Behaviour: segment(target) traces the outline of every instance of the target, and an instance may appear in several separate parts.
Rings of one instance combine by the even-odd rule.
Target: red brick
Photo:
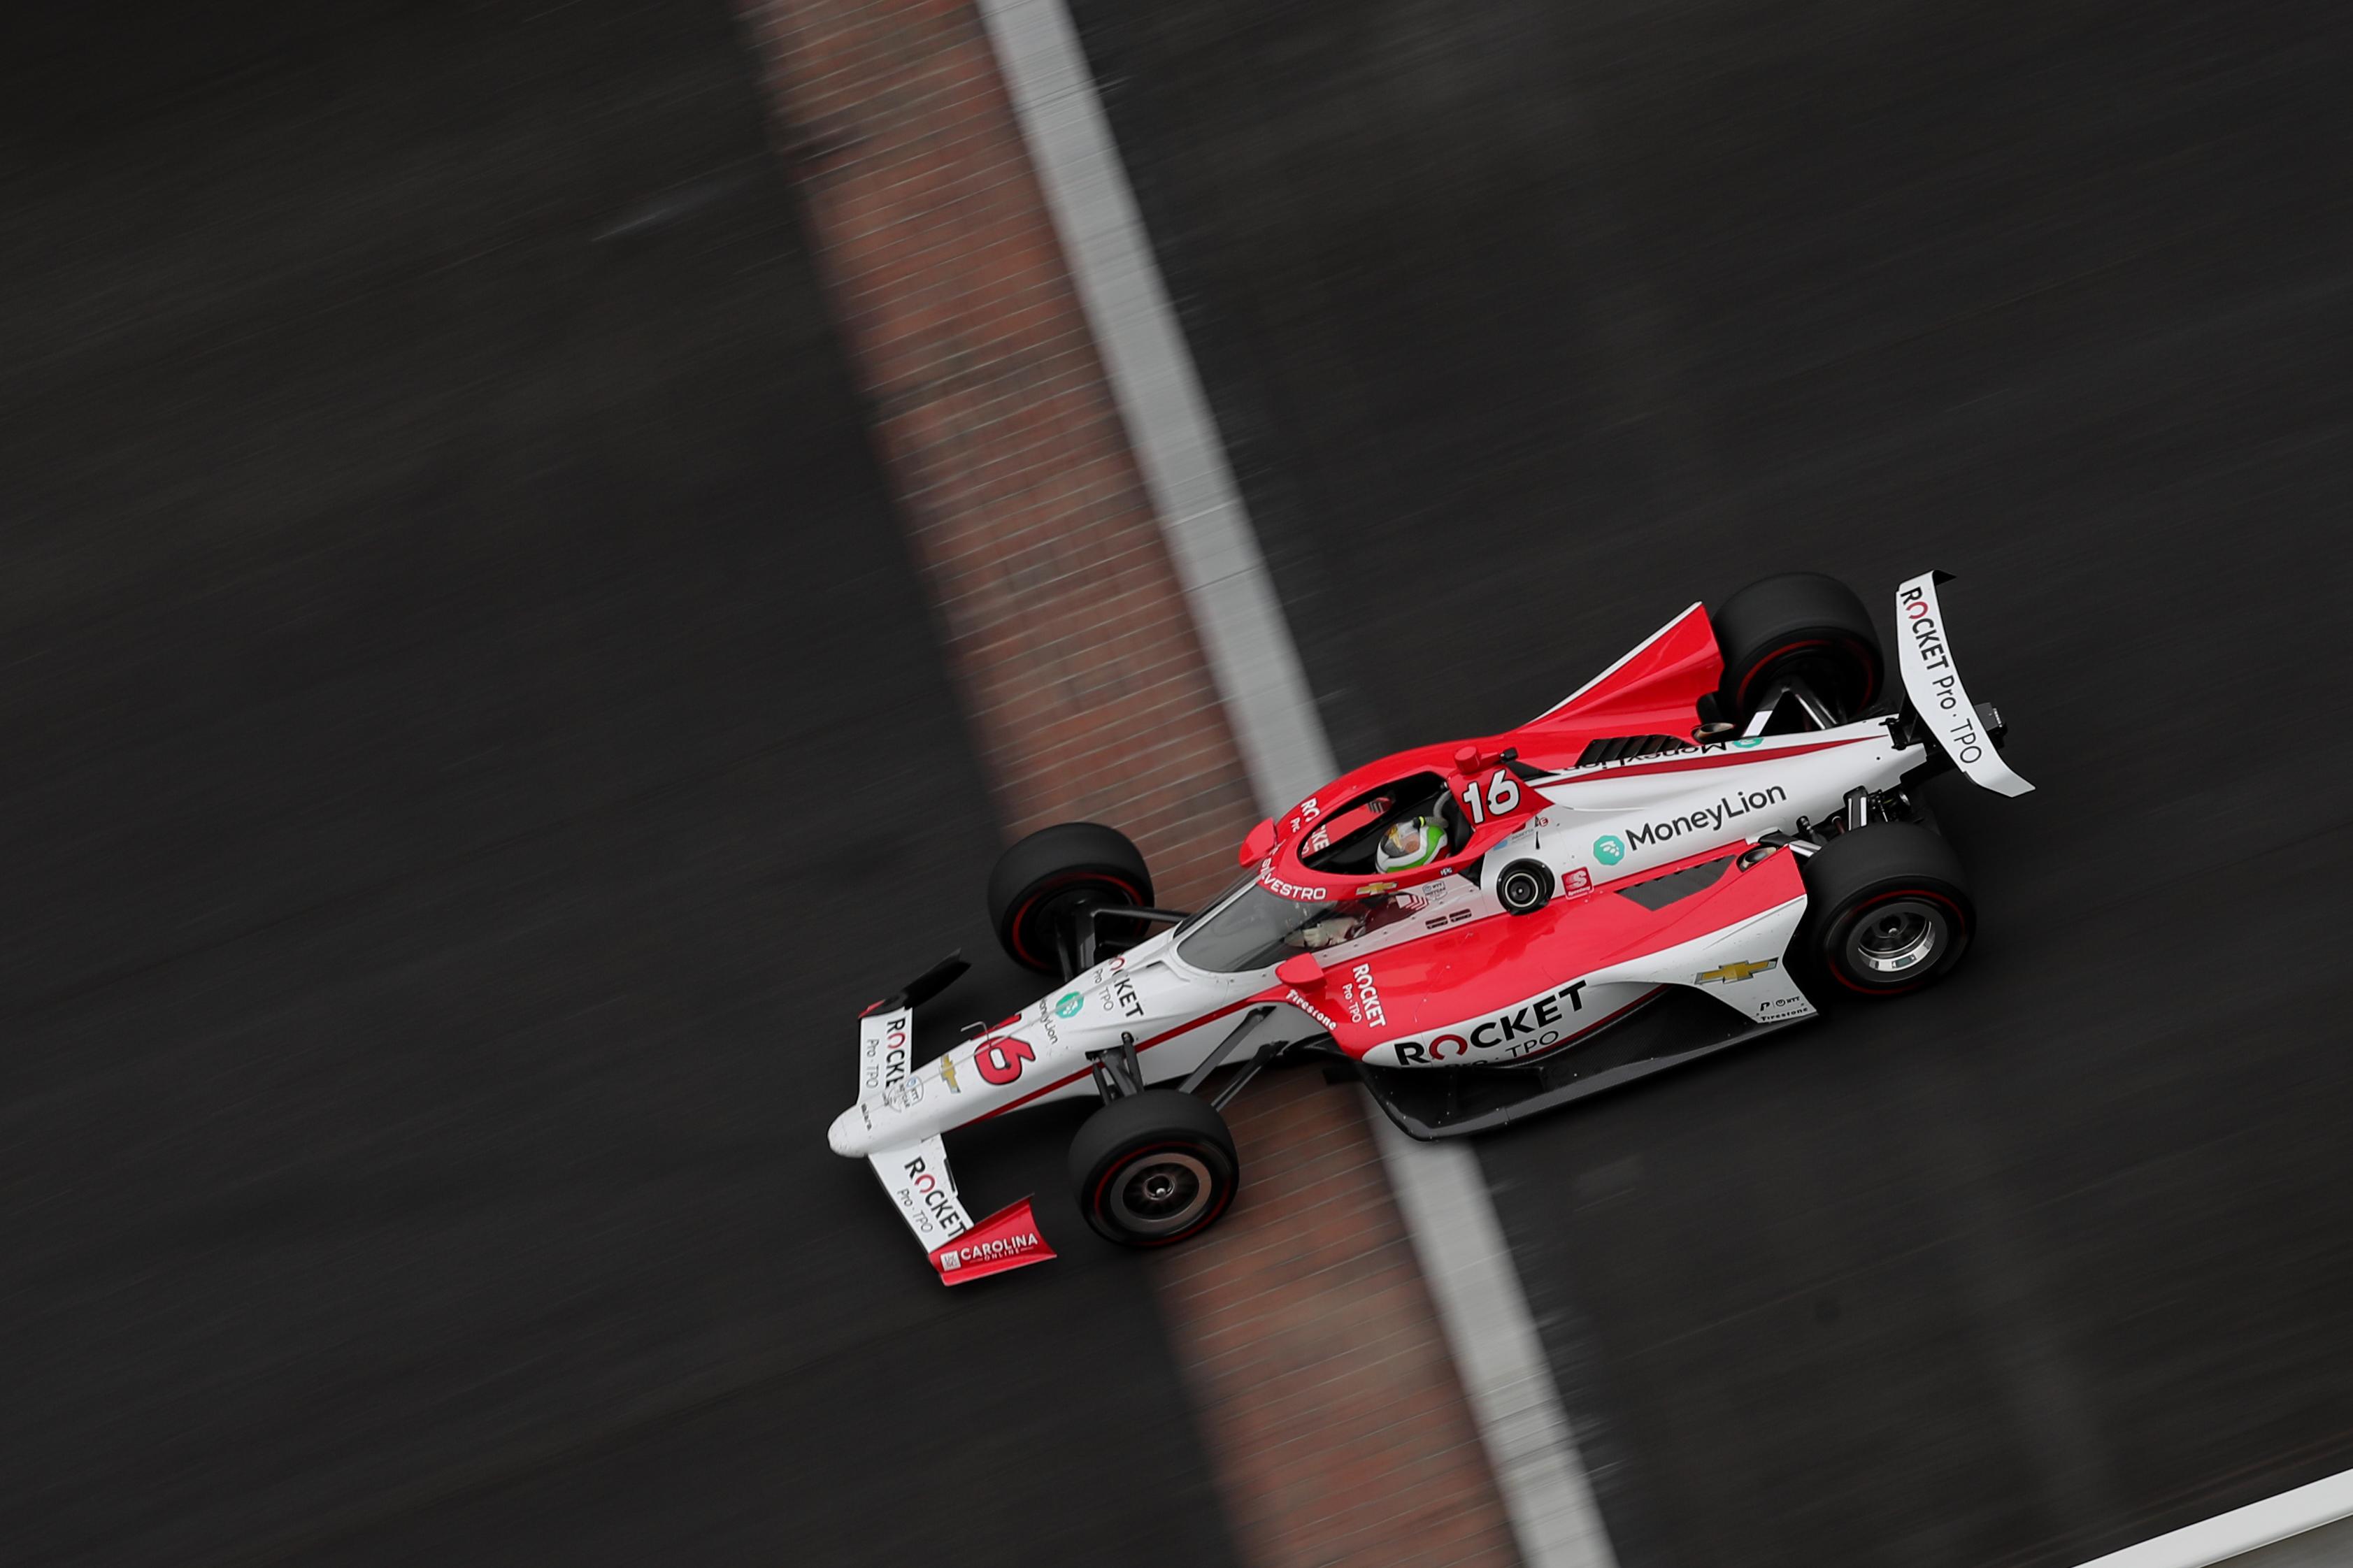
[[[945,631],[955,675],[1008,833],[1091,816],[1127,829],[1148,856],[1164,902],[1196,903],[1232,879],[1234,848],[1259,814],[987,40],[970,0],[739,0],[777,106],[780,147],[799,180],[828,290],[909,533]],[[1356,1097],[1306,1074],[1267,1075],[1231,1110],[1247,1184],[1227,1221],[1198,1243],[1152,1260],[1170,1331],[1193,1390],[1239,1549],[1256,1568],[1513,1563],[1511,1539]]]

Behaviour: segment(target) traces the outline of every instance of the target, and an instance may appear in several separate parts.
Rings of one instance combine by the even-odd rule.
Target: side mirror
[[[1237,864],[1246,868],[1263,860],[1272,851],[1275,842],[1275,833],[1271,819],[1262,819],[1249,834],[1240,847]]]
[[[1322,984],[1325,972],[1313,954],[1303,952],[1283,961],[1276,969],[1277,978],[1286,984],[1295,988],[1303,988]]]

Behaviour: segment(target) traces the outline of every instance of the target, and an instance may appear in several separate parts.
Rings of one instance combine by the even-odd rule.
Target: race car
[[[913,1015],[965,968],[952,956],[861,1016],[858,1099],[828,1131],[835,1152],[869,1161],[947,1284],[1052,1258],[1027,1197],[976,1224],[963,1206],[945,1156],[944,1134],[1030,1106],[1074,1098],[1100,1100],[1070,1148],[1070,1178],[1091,1226],[1114,1243],[1154,1248],[1198,1236],[1234,1201],[1240,1168],[1221,1110],[1265,1066],[1311,1061],[1361,1080],[1383,1112],[1414,1138],[1432,1139],[1493,1129],[1814,1017],[1828,999],[1877,1001],[1915,992],[1949,973],[1969,947],[1977,918],[1960,863],[1916,793],[1921,779],[1950,769],[2005,796],[2031,788],[2000,757],[2004,721],[1964,690],[1938,605],[1939,572],[1903,583],[1895,596],[1897,689],[1885,692],[1883,647],[1853,591],[1827,575],[1791,574],[1752,584],[1713,613],[1694,603],[1569,698],[1507,733],[1401,752],[1354,770],[1250,831],[1237,852],[1244,875],[1194,913],[1156,908],[1145,860],[1124,837],[1103,824],[1066,823],[1026,837],[997,862],[987,890],[991,924],[1010,958],[1056,982],[1033,1005],[919,1062]]]

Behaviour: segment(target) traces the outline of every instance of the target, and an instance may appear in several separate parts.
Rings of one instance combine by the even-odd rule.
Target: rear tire
[[[1867,710],[1882,690],[1885,660],[1871,617],[1852,590],[1834,577],[1803,572],[1763,579],[1741,590],[1711,616],[1725,666],[1718,702],[1736,725],[1745,729],[1763,695],[1781,678],[1802,679],[1841,722],[1850,721]]]
[[[1807,971],[1826,982],[1831,994],[1881,998],[1908,994],[1940,979],[1959,963],[1974,933],[1975,913],[1961,867],[1950,845],[1932,829],[1908,823],[1879,822],[1840,835],[1802,864],[1810,906],[1797,942]]]
[[[1154,1089],[1122,1097],[1097,1110],[1081,1128],[1071,1147],[1068,1169],[1081,1206],[1092,1228],[1115,1244],[1138,1247],[1170,1246],[1208,1229],[1228,1209],[1239,1184],[1239,1162],[1221,1113],[1205,1100],[1173,1089]]]
[[[1064,934],[1076,935],[1085,910],[1099,906],[1150,907],[1154,891],[1145,861],[1130,840],[1112,827],[1092,823],[1068,823],[1033,832],[1004,852],[990,873],[986,892],[990,923],[1007,954],[1025,968],[1069,978],[1060,942]],[[1134,921],[1105,921],[1101,928],[1098,952],[1106,954],[1134,944],[1147,930]]]

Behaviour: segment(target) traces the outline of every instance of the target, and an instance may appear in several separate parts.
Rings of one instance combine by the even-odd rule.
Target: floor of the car
[[[1591,1038],[1525,1065],[1406,1068],[1359,1066],[1359,1073],[1384,1112],[1409,1135],[1425,1140],[1490,1131],[1698,1059],[1787,1026],[1760,1023],[1686,986],[1663,987]]]

